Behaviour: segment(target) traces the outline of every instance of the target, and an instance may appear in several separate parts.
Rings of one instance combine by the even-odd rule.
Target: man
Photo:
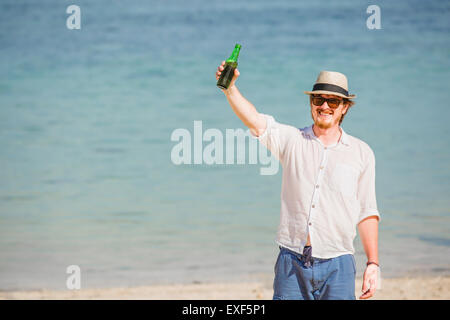
[[[229,88],[223,91],[232,109],[260,142],[267,147],[283,166],[280,221],[277,238],[280,250],[275,267],[274,290],[273,299],[355,299],[355,276],[356,272],[353,243],[357,226],[362,243],[368,259],[364,273],[361,300],[372,297],[377,287],[378,271],[378,228],[379,214],[377,208],[375,193],[375,157],[370,147],[362,141],[345,133],[340,125],[345,115],[353,104],[354,95],[349,95],[346,75],[337,72],[321,71],[312,91],[305,91],[310,97],[311,114],[314,124],[302,129],[276,122],[272,116],[259,113],[251,103],[242,96],[235,84],[240,72],[236,69]],[[224,61],[215,73],[217,80],[224,68]]]

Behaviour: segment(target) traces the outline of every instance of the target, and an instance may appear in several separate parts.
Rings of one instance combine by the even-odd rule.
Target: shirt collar
[[[346,133],[341,126],[340,129],[342,133],[339,141],[337,142],[349,146],[350,146],[348,135]],[[313,125],[309,126],[310,127],[305,128],[304,133],[310,137],[310,138],[317,139],[320,143],[320,140],[316,137],[312,128],[313,128]]]

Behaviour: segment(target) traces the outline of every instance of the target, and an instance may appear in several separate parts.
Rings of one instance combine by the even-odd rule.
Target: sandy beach
[[[160,285],[126,288],[88,289],[57,291],[46,290],[26,291],[0,291],[0,299],[41,300],[52,300],[81,299],[85,300],[98,299],[104,300],[117,299],[122,300],[126,299],[171,300],[271,300],[273,292],[271,280],[269,276],[267,279],[255,282],[229,283],[208,283],[192,284]],[[376,293],[372,300],[445,300],[450,299],[450,276],[439,276],[435,277],[382,279],[382,287]],[[356,285],[357,298],[361,290],[361,279],[358,279]]]

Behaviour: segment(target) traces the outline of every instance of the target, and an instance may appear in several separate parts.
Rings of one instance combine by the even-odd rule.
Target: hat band
[[[348,91],[341,87],[336,85],[323,83],[316,83],[313,88],[313,91],[317,91],[321,90],[326,91],[330,91],[342,94],[348,97]]]

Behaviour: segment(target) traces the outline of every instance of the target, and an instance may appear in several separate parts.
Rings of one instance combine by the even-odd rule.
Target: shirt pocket
[[[339,192],[348,197],[356,197],[357,187],[358,183],[359,173],[356,169],[349,165],[341,163],[337,163],[337,164],[332,174],[331,179],[331,185],[334,190]]]

